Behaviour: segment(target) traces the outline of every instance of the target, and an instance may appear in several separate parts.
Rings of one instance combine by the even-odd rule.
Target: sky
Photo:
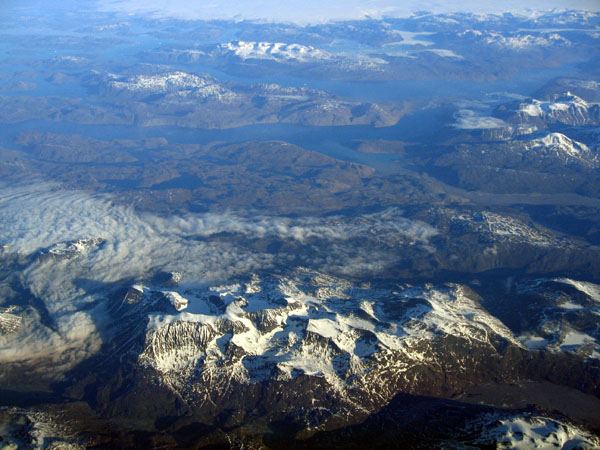
[[[290,0],[286,1],[272,0],[240,0],[235,2],[224,0],[171,0],[167,2],[163,0],[96,0],[100,10],[116,12],[150,14],[156,17],[171,17],[183,19],[253,19],[292,22],[303,24],[325,22],[335,20],[358,19],[369,17],[379,18],[383,16],[391,16],[396,17],[407,16],[416,11],[425,10],[438,13],[465,11],[479,13],[499,13],[508,11],[523,12],[527,10],[574,9],[600,11],[600,0],[423,0]]]

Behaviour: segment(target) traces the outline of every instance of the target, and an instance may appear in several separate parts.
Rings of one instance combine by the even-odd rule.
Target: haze
[[[156,17],[170,17],[182,19],[239,19],[283,21],[298,23],[313,23],[337,20],[408,16],[417,11],[430,11],[436,13],[465,12],[480,13],[500,13],[510,11],[525,13],[530,13],[535,10],[566,9],[580,9],[592,11],[600,11],[600,3],[593,0],[531,0],[524,2],[520,0],[490,1],[483,2],[474,0],[460,1],[380,0],[356,1],[336,0],[324,2],[316,0],[279,2],[274,0],[244,1],[233,2],[221,0],[206,2],[193,2],[178,0],[167,2],[152,0],[141,2],[137,0],[99,0],[99,10],[132,13],[150,14]]]

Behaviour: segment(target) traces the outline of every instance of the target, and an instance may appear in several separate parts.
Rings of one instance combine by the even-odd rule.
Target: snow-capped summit
[[[260,42],[233,41],[228,43],[220,45],[216,52],[220,54],[232,54],[242,59],[263,59],[279,61],[289,61],[306,62],[310,61],[331,59],[332,55],[325,51],[313,47],[295,44]]]
[[[556,147],[570,150],[574,155],[579,154],[583,151],[590,151],[586,145],[576,141],[569,138],[563,134],[559,133],[551,133],[543,138],[536,140],[547,147]]]
[[[574,140],[561,133],[551,133],[542,138],[536,139],[531,141],[533,145],[532,149],[539,151],[552,152],[558,157],[565,159],[565,162],[574,159],[588,163],[588,165],[596,166],[597,159],[586,145],[580,142]]]

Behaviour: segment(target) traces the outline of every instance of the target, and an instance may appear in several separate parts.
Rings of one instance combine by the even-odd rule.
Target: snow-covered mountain
[[[346,281],[310,272],[300,272],[296,278],[268,279],[263,281],[256,277],[249,283],[210,288],[206,293],[183,292],[180,303],[189,305],[182,314],[152,314],[149,321],[145,348],[140,360],[164,373],[180,377],[186,368],[211,372],[226,365],[242,382],[253,382],[274,377],[281,379],[290,378],[299,373],[323,377],[336,389],[342,390],[374,369],[368,360],[395,353],[403,356],[396,363],[406,367],[429,358],[416,349],[425,343],[449,336],[470,341],[491,349],[500,341],[516,343],[507,329],[478,305],[476,295],[461,286],[453,285],[436,288],[416,288],[400,291],[374,290],[367,286],[354,286]],[[167,297],[181,299],[181,295],[169,293]],[[238,358],[231,359],[227,351],[236,353]],[[202,336],[206,338],[194,342],[193,336]]]
[[[285,87],[273,83],[239,84],[227,81],[218,81],[209,76],[177,71],[152,74],[141,74],[130,76],[120,76],[108,73],[94,73],[87,81],[88,85],[97,91],[103,102],[112,102],[122,114],[124,107],[131,115],[131,120],[143,126],[173,125],[197,128],[229,128],[258,123],[273,123],[278,122],[317,125],[363,125],[390,126],[396,123],[405,112],[405,105],[381,103],[369,103],[352,100],[345,100],[321,90],[302,87]]]
[[[150,370],[163,387],[182,397],[186,403],[205,408],[221,399],[225,402],[246,386],[277,385],[311,383],[329,393],[326,398],[310,396],[312,404],[307,404],[308,392],[298,392],[298,405],[283,401],[270,413],[287,414],[299,406],[309,415],[320,409],[323,416],[315,425],[337,420],[345,414],[363,416],[386,404],[399,391],[410,392],[455,389],[479,376],[474,369],[482,361],[499,365],[501,352],[508,348],[522,349],[521,345],[504,325],[481,307],[478,296],[466,286],[454,284],[414,287],[397,285],[386,288],[356,283],[300,268],[293,276],[255,276],[245,282],[199,289],[180,285],[167,291],[156,286],[135,285],[113,306],[116,328],[112,346],[119,351],[113,358],[133,357],[136,366]]]
[[[597,191],[597,176],[595,172],[600,165],[598,148],[591,143],[591,147],[562,133],[535,132],[535,134],[506,141],[479,143],[466,143],[457,145],[437,159],[436,165],[450,167],[458,176],[450,181],[466,188],[497,192],[565,192],[584,193],[595,196]],[[594,136],[582,135],[585,141],[590,142]],[[514,233],[515,237],[528,235],[520,232]],[[571,129],[564,132],[571,133]]]
[[[514,51],[528,51],[535,48],[539,48],[550,47],[559,45],[565,47],[571,45],[570,41],[558,33],[540,33],[536,34],[522,33],[514,33],[506,34],[490,31],[469,30],[459,33],[459,36],[465,38],[473,40],[481,44]]]
[[[497,111],[501,118],[512,123],[524,124],[524,123],[536,125],[541,129],[551,125],[560,125],[583,126],[596,125],[600,124],[600,105],[595,103],[589,103],[571,92],[567,92],[563,94],[556,94],[545,100],[541,100],[532,98],[522,102],[513,103],[499,107]]]
[[[552,97],[554,95],[559,95],[563,93],[568,92],[579,97],[592,104],[600,101],[600,84],[597,79],[587,78],[562,77],[554,80],[542,88],[536,93],[535,97],[547,99]]]
[[[585,144],[558,132],[546,133],[524,139],[516,139],[505,142],[496,142],[492,144],[471,146],[467,145],[458,146],[457,156],[466,164],[479,164],[504,168],[513,168],[519,170],[530,170],[534,167],[545,171],[553,169],[563,169],[568,166],[590,169],[597,167],[600,162],[597,152],[592,150]]]
[[[477,447],[482,446],[490,446],[490,448],[506,448],[524,450],[533,448],[538,449],[551,449],[555,448],[566,449],[591,449],[600,447],[600,440],[591,433],[569,422],[533,414],[520,414],[512,415],[492,413],[487,414],[470,424],[474,428],[481,428],[481,434],[468,443]],[[457,442],[446,442],[451,449],[450,444],[458,445]]]
[[[269,60],[290,62],[294,61],[299,62],[312,62],[328,60],[333,58],[333,55],[325,51],[309,46],[294,44],[263,42],[233,41],[228,43],[222,44],[215,50],[214,54],[223,56],[234,55],[244,60],[249,59]]]
[[[126,92],[142,96],[147,96],[153,94],[170,94],[185,97],[210,98],[214,100],[223,101],[236,99],[240,100],[242,96],[247,96],[251,94],[261,95],[292,95],[296,96],[295,100],[306,100],[309,96],[313,97],[326,96],[325,92],[305,88],[285,87],[274,84],[258,84],[250,86],[242,85],[226,86],[227,83],[220,82],[209,76],[201,76],[184,72],[167,72],[153,75],[137,75],[129,77],[118,77],[109,74],[98,80],[105,90],[113,93]]]
[[[599,162],[598,155],[593,152],[584,144],[568,137],[561,133],[551,133],[541,138],[531,140],[530,143],[525,145],[525,149],[530,150],[540,157],[557,159],[561,161],[566,165],[570,163],[578,163],[591,168],[597,167]]]
[[[450,224],[454,232],[474,232],[482,236],[486,236],[498,243],[506,242],[517,243],[525,243],[529,245],[543,247],[560,247],[561,243],[557,238],[550,233],[544,230],[536,229],[516,218],[502,215],[488,211],[482,211],[474,213],[466,211],[461,212],[449,210],[444,211],[450,218]]]
[[[126,78],[118,77],[109,77],[113,80],[107,80],[106,87],[107,91],[112,93],[123,92],[127,92],[138,95],[161,94],[175,94],[181,97],[210,98],[225,102],[234,100],[237,97],[235,93],[230,90],[209,77],[203,77],[183,72],[169,72],[165,73],[152,75],[137,75]]]
[[[171,72],[157,75],[137,75],[130,77],[124,81],[116,80],[109,83],[114,89],[125,89],[135,91],[149,91],[155,93],[162,93],[177,90],[195,89],[214,84],[210,82],[208,78],[182,72]]]
[[[318,65],[333,71],[340,70],[353,71],[360,70],[379,72],[389,62],[375,54],[379,53],[375,48],[370,52],[352,52],[331,50],[331,52],[308,45],[303,45],[295,43],[267,42],[241,41],[232,41],[228,43],[218,45],[210,54],[213,62],[223,65],[225,61],[236,63],[244,62],[255,63],[259,61],[262,65],[268,61],[292,67],[300,64],[314,68]]]
[[[572,280],[566,278],[542,279],[530,281],[518,285],[515,292],[524,297],[527,304],[527,312],[524,316],[527,321],[527,326],[518,338],[525,345],[531,349],[545,349],[555,352],[568,352],[582,355],[587,358],[600,359],[600,335],[598,331],[600,324],[600,286],[594,283]]]

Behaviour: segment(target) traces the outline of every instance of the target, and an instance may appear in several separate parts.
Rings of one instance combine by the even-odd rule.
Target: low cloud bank
[[[458,129],[470,130],[483,129],[490,129],[508,127],[509,124],[498,118],[484,115],[477,111],[462,109],[455,114],[455,121],[454,127]]]
[[[148,214],[138,215],[133,209],[112,203],[107,195],[96,196],[76,191],[61,190],[51,184],[34,184],[22,186],[0,188],[0,243],[7,245],[7,250],[26,254],[49,247],[60,242],[99,237],[107,240],[101,250],[91,254],[88,261],[95,276],[104,281],[113,281],[126,277],[144,276],[152,267],[162,267],[189,272],[198,278],[228,278],[237,274],[258,269],[270,264],[272,257],[267,254],[250,254],[238,248],[230,241],[210,238],[225,233],[251,238],[274,238],[285,241],[295,241],[301,244],[311,240],[341,241],[377,235],[384,239],[424,244],[438,232],[428,224],[403,218],[400,210],[391,208],[382,212],[354,217],[306,217],[298,218],[263,216],[245,216],[232,212],[163,217]]]

